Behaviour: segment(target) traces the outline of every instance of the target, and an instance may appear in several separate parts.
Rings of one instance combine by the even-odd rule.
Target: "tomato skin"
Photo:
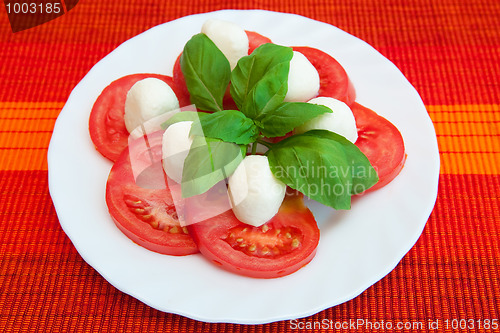
[[[196,253],[198,249],[190,236],[182,230],[178,221],[175,220],[175,208],[170,191],[167,186],[161,163],[161,148],[162,132],[157,132],[147,136],[147,143],[141,138],[132,142],[129,149],[125,149],[114,164],[109,175],[106,188],[106,201],[110,215],[118,228],[129,238],[145,248],[158,253],[181,256]],[[149,156],[154,156],[155,163],[150,167],[146,169],[135,181],[132,168],[131,160],[144,166],[150,163]],[[142,186],[138,185],[139,177],[144,176],[147,173]],[[152,147],[150,150],[146,149],[147,144]]]
[[[173,71],[173,87],[174,85],[176,91],[178,91],[181,95],[186,96],[187,102],[186,106],[191,104],[190,100],[190,96],[185,80],[184,76],[182,72],[180,64],[180,60],[182,53],[177,57],[177,58],[174,64]]]
[[[328,54],[320,50],[309,47],[293,47],[293,50],[302,53],[311,63],[316,69],[320,77],[320,88],[317,96],[332,97],[350,105],[355,102],[356,94],[354,88],[344,68],[332,57]]]
[[[394,179],[399,173],[404,165],[406,158],[404,143],[402,136],[398,129],[388,120],[380,116],[373,111],[355,102],[351,107],[355,117],[358,130],[358,138],[355,144],[367,157],[379,176],[379,181],[366,191],[372,191],[380,188],[386,185]]]
[[[129,133],[126,129],[124,119],[126,94],[134,84],[140,80],[151,77],[159,79],[167,83],[174,91],[179,101],[181,107],[189,104],[189,98],[182,94],[175,88],[171,77],[165,75],[141,73],[128,75],[114,81],[105,88],[94,103],[89,119],[89,130],[91,138],[97,150],[104,156],[114,162],[127,145]]]
[[[250,54],[258,47],[263,44],[268,43],[272,43],[271,39],[255,32],[251,31],[245,31],[249,40],[249,49],[248,54]]]
[[[264,225],[270,229],[266,232],[271,234],[279,229],[290,230],[295,230],[301,239],[299,247],[275,256],[266,257],[251,255],[235,248],[229,243],[231,230],[249,229],[252,236],[248,236],[248,239],[258,239],[263,236],[262,227],[258,228],[244,224],[237,219],[231,210],[208,220],[189,225],[188,229],[203,256],[215,264],[231,272],[255,278],[274,278],[283,276],[293,273],[310,262],[315,255],[317,246],[319,241],[320,233],[312,214],[304,204],[302,195],[287,195],[279,211],[275,217]]]

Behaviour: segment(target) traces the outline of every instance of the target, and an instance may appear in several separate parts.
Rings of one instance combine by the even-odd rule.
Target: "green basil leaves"
[[[204,193],[217,183],[231,175],[249,150],[248,145],[253,145],[255,151],[257,141],[268,147],[267,154],[272,173],[287,185],[320,202],[335,209],[349,209],[352,195],[358,194],[372,186],[378,181],[378,176],[366,157],[356,146],[342,136],[325,130],[314,130],[298,135],[293,135],[275,144],[264,139],[285,136],[297,127],[318,116],[333,111],[324,106],[298,102],[290,103],[284,101],[288,88],[288,76],[293,52],[291,48],[269,43],[261,45],[251,54],[240,59],[232,72],[224,55],[205,34],[196,34],[186,44],[180,62],[192,102],[198,109],[214,113],[185,111],[177,114],[163,124],[164,128],[176,122],[189,120],[193,122],[190,133],[194,141],[184,164],[182,184],[183,198]],[[229,84],[231,96],[239,110],[224,110],[223,101]]]
[[[197,108],[207,111],[221,111],[223,108],[222,103],[225,92],[229,83],[231,73],[229,61],[211,40],[204,34],[200,33],[192,37],[187,43],[181,56],[180,61],[181,68],[190,94],[191,101]]]
[[[287,84],[290,62],[294,53],[291,48],[269,43],[261,45],[252,54],[240,59],[237,65],[231,74],[231,95],[239,109],[250,118],[255,119],[262,115],[275,109],[282,103],[287,92],[288,86]]]
[[[181,187],[182,193],[182,197],[187,198],[204,193],[220,181],[223,180],[233,173],[236,168],[243,159],[246,153],[246,146],[239,146],[235,144],[216,139],[207,138],[195,136],[192,146],[184,162]]]
[[[253,142],[257,139],[259,133],[257,127],[252,120],[239,111],[237,110],[223,110],[225,111],[216,112],[200,118],[197,122],[193,123],[190,134],[195,135],[219,139],[228,142],[246,145]]]
[[[295,102],[291,103],[283,103],[273,111],[263,115],[259,121],[259,126],[263,135],[267,137],[274,137],[283,136],[304,123],[322,114],[333,112],[327,107],[314,104]]]

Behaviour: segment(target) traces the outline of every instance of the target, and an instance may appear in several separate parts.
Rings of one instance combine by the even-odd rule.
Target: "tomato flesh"
[[[200,251],[206,258],[215,264],[229,271],[242,275],[259,278],[275,278],[293,273],[311,261],[314,257],[319,240],[320,233],[314,218],[312,214],[304,204],[302,195],[287,195],[277,215],[261,227],[254,227],[240,222],[231,210],[207,220],[189,225],[188,229]]]
[[[249,42],[249,49],[248,54],[250,54],[258,47],[263,44],[268,43],[272,43],[271,39],[255,32],[251,31],[245,31],[247,35]]]
[[[303,242],[303,236],[297,228],[286,226],[278,229],[272,224],[268,224],[266,233],[262,233],[262,228],[258,228],[241,225],[236,226],[228,230],[228,235],[224,240],[235,250],[240,251],[248,255],[260,258],[268,258],[273,259],[280,255],[284,255],[292,252],[297,245]],[[280,234],[289,236],[283,236],[279,237]]]
[[[373,111],[355,102],[351,107],[355,118],[358,131],[358,138],[355,144],[367,157],[379,176],[379,181],[367,191],[375,190],[384,186],[393,180],[399,173],[403,167],[406,157],[404,143],[402,136],[398,129],[388,120],[380,116]]]
[[[356,96],[354,88],[344,68],[332,57],[328,54],[320,50],[309,47],[293,47],[293,50],[301,53],[308,59],[318,72],[320,79],[320,86],[318,96],[331,97],[350,105],[355,101]]]
[[[162,133],[158,132],[147,136],[147,140],[140,138],[131,143],[129,149],[125,149],[114,164],[109,175],[106,188],[106,201],[109,212],[118,228],[129,238],[145,248],[159,253],[173,255],[186,255],[199,252],[197,247],[188,233],[187,229],[179,224],[175,207],[171,194],[166,184],[166,180],[161,163],[161,149]],[[132,162],[138,165],[151,165],[145,168],[135,180]]]
[[[179,101],[181,107],[189,104],[189,97],[181,93],[175,88],[171,77],[157,74],[132,74],[115,80],[104,89],[94,104],[89,119],[89,130],[91,138],[97,150],[104,156],[114,162],[127,145],[129,133],[126,128],[124,120],[125,104],[127,93],[134,84],[140,80],[147,78],[156,78],[165,82],[171,86],[175,93]]]

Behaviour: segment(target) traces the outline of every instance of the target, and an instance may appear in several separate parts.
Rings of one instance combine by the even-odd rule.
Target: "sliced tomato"
[[[182,94],[182,95],[187,97],[188,104],[190,104],[190,96],[185,80],[184,76],[182,72],[180,64],[180,60],[182,53],[177,57],[177,58],[174,64],[173,71],[173,84],[175,88],[175,90]]]
[[[268,43],[272,43],[271,39],[255,32],[251,31],[245,31],[249,40],[249,49],[248,54],[250,54],[258,47],[263,44]]]
[[[287,195],[279,211],[275,217],[261,227],[254,227],[240,222],[231,210],[210,219],[189,225],[188,230],[198,246],[201,253],[209,260],[215,264],[229,271],[247,276],[261,278],[275,278],[293,273],[311,261],[315,255],[320,235],[318,227],[312,214],[304,204],[302,195]]]
[[[129,148],[124,150],[113,166],[107,181],[106,194],[106,201],[109,212],[118,228],[128,237],[138,244],[152,251],[164,254],[175,255],[186,255],[199,252],[197,247],[188,233],[187,229],[180,226],[171,194],[167,187],[161,161],[162,152],[161,151],[162,133],[158,132],[136,140],[130,144]]]
[[[406,157],[404,143],[402,136],[398,129],[388,120],[369,109],[355,102],[351,108],[355,117],[358,131],[358,138],[355,144],[367,157],[379,176],[379,181],[367,191],[375,190],[384,186],[394,179],[399,173],[403,167]]]
[[[104,89],[94,104],[89,119],[89,130],[91,138],[97,150],[104,156],[113,161],[115,161],[126,146],[129,134],[125,126],[124,119],[124,112],[126,96],[129,90],[137,81],[151,77],[162,80],[171,86],[179,100],[181,107],[189,104],[189,99],[188,95],[184,95],[175,88],[171,77],[157,74],[133,74],[121,78],[114,81]]]
[[[354,103],[356,96],[354,88],[344,68],[332,57],[328,54],[320,50],[309,47],[293,47],[293,50],[302,53],[311,63],[316,69],[320,77],[320,88],[318,94],[320,96],[331,97],[342,101],[348,105]]]

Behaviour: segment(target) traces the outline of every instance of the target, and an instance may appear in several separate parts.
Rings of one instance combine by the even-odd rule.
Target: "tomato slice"
[[[189,104],[189,99],[188,95],[184,95],[175,88],[171,77],[157,74],[133,74],[118,79],[114,81],[104,89],[94,104],[89,119],[89,130],[91,138],[97,150],[104,156],[114,162],[127,145],[129,134],[125,126],[124,119],[124,112],[126,96],[129,90],[137,81],[151,77],[161,79],[172,87],[178,98],[181,107]]]
[[[245,31],[249,40],[249,49],[248,54],[250,54],[258,47],[263,44],[268,43],[272,43],[271,39],[255,32],[251,31]]]
[[[356,96],[354,88],[348,77],[347,73],[341,65],[332,57],[328,54],[320,50],[309,47],[293,47],[293,50],[302,53],[311,63],[316,69],[320,77],[320,88],[318,94],[320,96],[331,97],[342,101],[348,105],[354,103]]]
[[[231,210],[208,220],[188,225],[189,232],[198,246],[201,253],[209,260],[215,264],[229,271],[242,275],[259,278],[272,278],[279,277],[293,273],[311,261],[314,257],[319,240],[320,233],[313,215],[304,204],[302,195],[287,195],[279,211],[275,217],[261,227],[254,227],[240,222]]]
[[[373,111],[355,102],[351,107],[355,117],[358,130],[358,138],[355,144],[367,157],[379,176],[379,181],[367,191],[375,190],[384,186],[394,179],[399,173],[403,167],[406,157],[404,143],[402,136],[398,129],[388,120],[380,116]]]
[[[111,169],[106,188],[106,201],[109,212],[118,228],[128,237],[138,244],[152,251],[164,254],[175,255],[186,255],[199,252],[197,247],[188,233],[187,229],[180,226],[171,194],[166,185],[166,177],[163,171],[161,160],[162,152],[161,153],[162,132],[156,132],[144,138],[137,139],[130,144],[129,149],[124,150]],[[134,167],[142,169],[138,176],[134,177]]]

